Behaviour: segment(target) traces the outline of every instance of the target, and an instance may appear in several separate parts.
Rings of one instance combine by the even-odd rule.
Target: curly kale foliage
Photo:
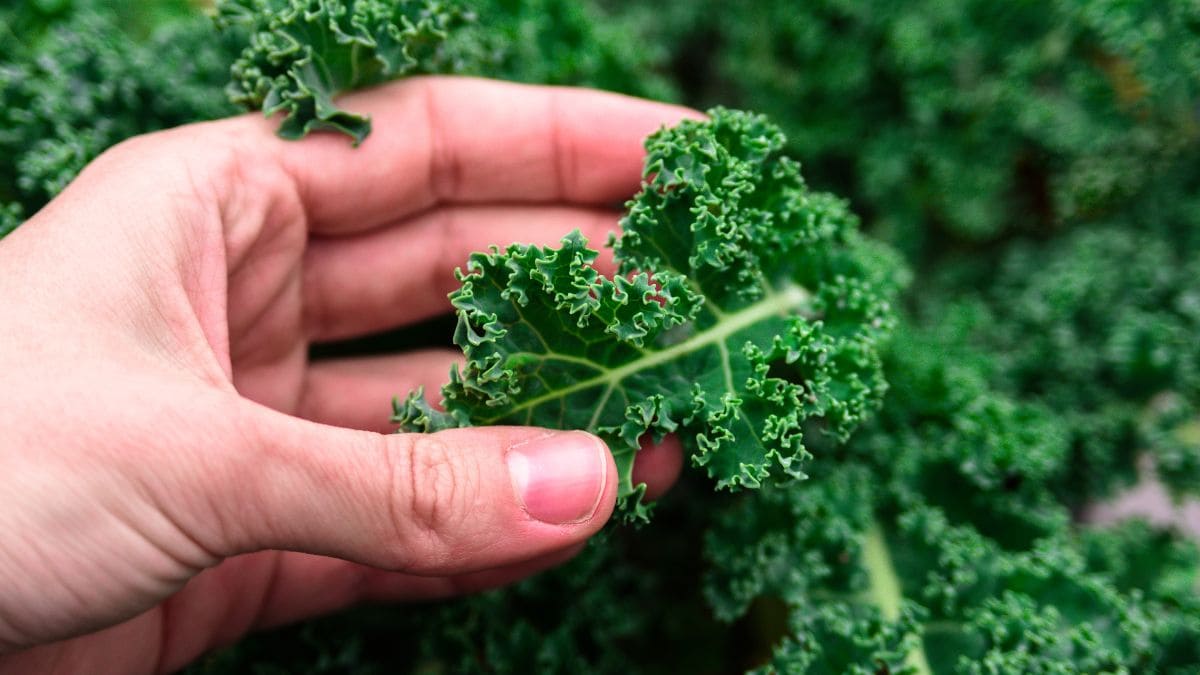
[[[315,130],[335,130],[351,136],[357,145],[371,132],[370,119],[339,107],[334,100],[342,93],[411,75],[435,73],[467,73],[540,84],[584,85],[657,98],[673,98],[674,89],[656,70],[666,53],[639,38],[631,21],[614,18],[595,5],[568,0],[488,0],[466,3],[432,0],[220,0],[216,24],[238,35],[245,47],[233,67],[228,92],[232,101],[250,110],[284,114],[279,133],[283,138],[298,139]]]
[[[208,21],[200,15],[173,17],[151,29],[146,37],[125,34],[120,19],[123,2],[114,7],[82,2],[63,10],[60,18],[38,29],[30,17],[24,20],[30,31],[0,66],[0,199],[21,205],[6,207],[0,221],[0,236],[19,221],[19,211],[29,216],[62,190],[89,161],[111,146],[131,136],[191,122],[225,116],[233,110],[220,94],[232,54],[227,45],[214,37]]]
[[[620,495],[638,515],[642,512],[631,479],[633,458],[643,437],[679,433],[693,459],[722,488],[758,487],[771,476],[802,477],[806,434],[817,429],[842,439],[877,406],[885,387],[876,348],[891,326],[888,277],[892,260],[881,250],[863,243],[842,200],[806,189],[796,163],[780,154],[785,137],[762,117],[717,108],[708,122],[687,121],[653,135],[647,142],[646,181],[622,222],[624,235],[613,244],[620,274],[607,279],[592,267],[597,255],[577,233],[567,237],[557,249],[520,245],[472,257],[451,300],[460,317],[455,339],[468,359],[442,391],[445,412],[433,411],[416,392],[397,408],[395,420],[405,429],[431,431],[450,426],[509,423],[590,430],[607,440],[621,474]]]
[[[627,672],[638,669],[638,661],[623,648],[664,616],[651,608],[635,613],[612,600],[616,597],[650,598],[660,591],[653,576],[620,564],[617,547],[607,540],[590,543],[576,558],[552,573],[462,602],[428,606],[411,606],[399,613],[393,608],[373,608],[309,624],[296,639],[264,639],[247,641],[194,667],[196,672],[315,673],[321,674],[418,672],[574,675],[583,672]],[[367,656],[386,651],[390,657],[387,662]]]
[[[454,4],[430,0],[229,0],[218,3],[217,25],[248,34],[248,44],[232,67],[232,81],[228,88],[230,100],[251,110],[262,110],[267,116],[283,112],[279,136],[298,140],[314,130],[332,130],[345,133],[359,143],[370,133],[370,121],[366,116],[340,109],[333,100],[340,94],[408,75],[454,69],[454,57],[443,48],[449,32],[467,20],[470,15]]]
[[[1200,393],[1200,278],[1196,255],[1200,250],[1191,234],[1200,219],[1159,211],[1150,219],[1132,217],[1076,230],[1049,242],[1014,240],[990,266],[970,265],[965,274],[948,274],[933,279],[928,292],[920,300],[928,324],[988,357],[990,373],[984,378],[1013,396],[1035,401],[1055,411],[1054,426],[1067,441],[1072,469],[1061,476],[1060,498],[1077,505],[1112,495],[1114,491],[1137,481],[1137,457],[1146,454],[1153,458],[1158,474],[1180,497],[1197,493],[1200,462],[1200,441],[1195,422]],[[987,290],[963,293],[963,286],[981,286]]]
[[[1109,0],[1051,0],[1043,2],[832,0],[798,3],[788,0],[671,3],[670,10],[644,0],[617,2],[642,16],[657,40],[670,42],[688,101],[705,105],[717,100],[761,111],[781,122],[813,183],[852,197],[869,224],[913,255],[930,255],[957,243],[989,241],[1009,231],[1046,232],[1120,207],[1187,165],[1200,143],[1195,110],[1200,92],[1200,10],[1195,3]]]
[[[1074,409],[1088,409],[1110,391],[1123,391],[1130,400],[1143,400],[1159,392],[1200,393],[1200,347],[1194,337],[1200,325],[1200,280],[1194,274],[1195,266],[1187,264],[1199,249],[1190,251],[1167,238],[1110,226],[1092,228],[1067,235],[1048,247],[1035,247],[1026,242],[1012,247],[1004,258],[991,295],[1006,298],[1007,304],[991,303],[999,314],[988,334],[1011,363],[1006,368],[1019,390],[1042,392],[1055,403],[1067,404]],[[1089,381],[1105,386],[1085,388],[1076,385]]]
[[[0,205],[0,239],[17,228],[23,221],[22,210],[19,204],[14,203]]]
[[[798,609],[789,617],[788,635],[775,650],[767,664],[750,672],[754,675],[805,673],[816,675],[850,674],[855,675],[875,675],[881,672],[897,675],[912,675],[919,672],[919,667],[909,663],[910,655],[919,643],[916,633],[919,623],[919,611],[912,605],[905,605],[896,617],[885,618],[877,608],[868,605],[832,602],[824,602]]]
[[[885,371],[896,384],[882,410],[841,452],[815,454],[806,483],[749,494],[718,514],[705,539],[705,596],[722,621],[752,621],[764,597],[785,603],[790,614],[786,635],[765,668],[770,673],[876,672],[933,673],[1186,672],[1197,663],[1193,640],[1200,615],[1195,599],[1197,546],[1174,533],[1131,523],[1112,528],[1080,529],[1056,494],[1060,479],[1072,471],[1066,435],[1057,429],[1051,409],[1003,396],[987,384],[989,357],[963,346],[953,331],[904,328],[885,351]]]
[[[0,4],[0,61],[7,61],[27,55],[27,50],[45,37],[46,33],[67,25],[83,10],[113,17],[121,30],[121,37],[141,41],[166,24],[197,19],[196,5],[186,0],[35,0],[19,1],[11,0]]]
[[[463,60],[469,72],[485,76],[538,84],[580,85],[657,99],[677,99],[676,88],[662,73],[667,55],[666,47],[641,36],[642,23],[635,17],[619,15],[593,3],[576,0],[478,0],[470,4],[477,21],[450,37],[451,47]]]

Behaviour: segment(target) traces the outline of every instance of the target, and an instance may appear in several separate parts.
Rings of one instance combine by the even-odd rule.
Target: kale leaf
[[[770,477],[803,477],[806,433],[816,428],[841,440],[878,406],[885,388],[877,348],[892,325],[890,300],[896,268],[891,256],[859,237],[856,220],[841,200],[806,188],[797,163],[780,154],[786,139],[761,116],[715,108],[709,121],[687,121],[649,137],[643,190],[629,202],[621,238],[612,241],[620,274],[608,279],[592,268],[597,255],[576,232],[557,249],[521,245],[474,255],[459,276],[463,286],[450,296],[460,318],[455,339],[468,359],[442,390],[445,412],[433,410],[418,391],[396,406],[394,420],[407,430],[432,431],[455,426],[511,423],[593,431],[609,443],[621,476],[619,496],[631,517],[644,517],[640,486],[632,484],[633,459],[642,437],[679,433],[696,466],[703,467],[720,488],[758,487]]]
[[[284,112],[279,136],[296,140],[315,130],[335,130],[349,135],[357,145],[371,132],[368,117],[338,108],[333,99],[340,94],[407,75],[450,69],[454,59],[443,48],[448,32],[468,19],[470,15],[455,5],[434,0],[227,0],[218,4],[217,26],[248,34],[248,44],[232,67],[233,79],[228,88],[230,100],[251,110],[261,110],[267,115]]]

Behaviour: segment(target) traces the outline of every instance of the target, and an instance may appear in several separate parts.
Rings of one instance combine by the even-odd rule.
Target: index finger
[[[628,198],[640,187],[644,137],[661,127],[699,114],[686,108],[587,89],[526,85],[463,77],[431,77],[410,79],[345,97],[341,102],[346,108],[372,116],[374,132],[356,149],[343,136],[319,134],[298,143],[275,140],[276,156],[295,181],[313,231],[324,235],[358,232],[388,224],[441,203],[539,203],[608,204]]]

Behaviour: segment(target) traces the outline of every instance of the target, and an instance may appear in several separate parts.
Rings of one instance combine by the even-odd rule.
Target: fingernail
[[[596,511],[603,493],[607,476],[606,448],[597,438],[582,432],[564,432],[552,434],[513,446],[507,453],[507,462],[517,497],[528,514],[534,519],[551,524],[565,524],[576,523],[589,519]]]

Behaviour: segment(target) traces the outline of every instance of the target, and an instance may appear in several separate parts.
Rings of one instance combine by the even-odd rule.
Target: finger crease
[[[444,142],[438,105],[436,99],[435,87],[424,83],[420,88],[426,117],[426,126],[429,135],[428,148],[429,165],[427,170],[428,182],[428,191],[437,203],[451,201],[459,194],[462,181],[462,167],[458,154],[452,150],[453,144]]]
[[[551,163],[554,169],[554,194],[557,201],[563,201],[567,199],[568,176],[572,171],[574,162],[561,128],[562,119],[559,113],[559,96],[556,90],[547,97],[548,104]]]

